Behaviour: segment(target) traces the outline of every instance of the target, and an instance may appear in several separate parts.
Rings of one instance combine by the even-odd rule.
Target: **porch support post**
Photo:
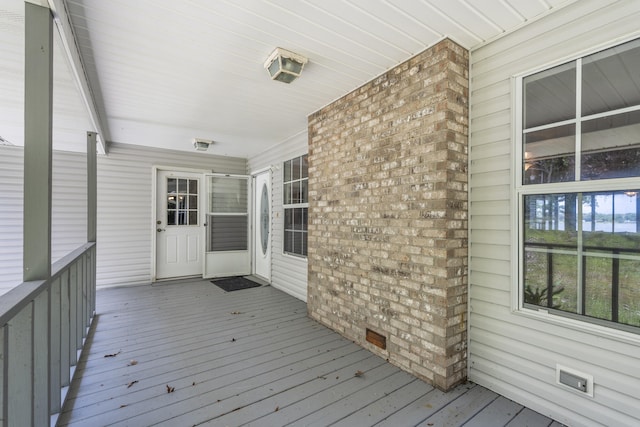
[[[96,242],[97,230],[97,145],[96,138],[97,134],[94,132],[87,132],[87,223],[88,227],[87,232],[87,242]]]
[[[51,273],[51,235],[52,179],[52,119],[53,57],[53,20],[49,9],[25,1],[25,108],[24,135],[25,139],[24,154],[24,222],[23,281],[45,280],[49,278]]]

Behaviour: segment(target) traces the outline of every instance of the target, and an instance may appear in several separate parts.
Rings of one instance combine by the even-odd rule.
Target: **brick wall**
[[[313,114],[309,117],[309,151],[308,308],[310,316],[409,372],[445,391],[465,379],[466,365],[467,267],[467,213],[468,51],[449,40],[444,40]],[[366,328],[386,336],[386,350],[382,349],[365,340]]]

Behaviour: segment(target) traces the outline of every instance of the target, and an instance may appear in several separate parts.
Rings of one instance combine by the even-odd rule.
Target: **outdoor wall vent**
[[[386,338],[385,336],[378,333],[367,328],[366,331],[366,341],[371,343],[376,346],[382,349],[386,349]]]
[[[593,385],[593,376],[575,370],[561,365],[556,365],[556,383],[572,391],[577,392],[583,395],[587,395],[594,398]]]

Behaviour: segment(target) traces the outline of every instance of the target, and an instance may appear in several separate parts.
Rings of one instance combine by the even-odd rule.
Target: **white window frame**
[[[306,218],[307,222],[307,230],[303,231],[307,237],[306,241],[307,243],[307,254],[308,254],[308,209],[309,205],[308,200],[308,172],[306,178],[297,179],[288,181],[284,179],[285,163],[307,156],[308,160],[308,153],[306,153],[293,157],[283,162],[283,182],[282,186],[283,218],[282,243],[282,251],[283,255],[307,260],[308,255],[290,252],[285,250],[286,245],[285,238],[287,230],[286,227],[286,213],[287,209],[306,208],[307,212]],[[303,203],[295,203],[285,204],[286,197],[284,193],[285,189],[287,183],[297,182],[301,182],[306,180],[307,184],[307,202]]]
[[[516,280],[512,280],[511,305],[513,313],[562,327],[636,344],[640,343],[640,327],[622,325],[612,325],[598,322],[586,316],[578,315],[570,317],[551,313],[543,308],[532,309],[524,306],[524,274],[522,261],[524,256],[523,231],[524,196],[535,194],[556,194],[619,191],[640,187],[640,177],[632,177],[622,178],[523,185],[523,120],[524,104],[523,81],[526,77],[572,61],[577,62],[576,79],[576,115],[574,119],[556,122],[551,125],[545,125],[529,129],[529,131],[565,124],[575,124],[576,151],[575,174],[580,178],[581,123],[587,119],[591,119],[640,110],[640,105],[582,117],[580,109],[581,75],[581,62],[584,57],[625,43],[637,39],[638,36],[594,49],[569,58],[546,64],[538,68],[513,76],[511,80],[513,109],[512,108],[513,138],[515,146],[512,152],[512,180],[513,184],[511,202],[512,222],[512,247],[516,249],[517,258],[512,263],[512,275]]]

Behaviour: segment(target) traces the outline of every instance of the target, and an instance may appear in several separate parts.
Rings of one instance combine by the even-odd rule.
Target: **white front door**
[[[201,215],[202,191],[202,174],[193,173],[158,170],[157,175],[156,189],[157,193],[156,202],[156,279],[163,279],[202,275],[204,246],[203,242],[204,228]]]
[[[254,185],[253,188],[254,199],[253,208],[253,258],[254,274],[270,282],[271,270],[271,174],[269,170],[253,176]]]

